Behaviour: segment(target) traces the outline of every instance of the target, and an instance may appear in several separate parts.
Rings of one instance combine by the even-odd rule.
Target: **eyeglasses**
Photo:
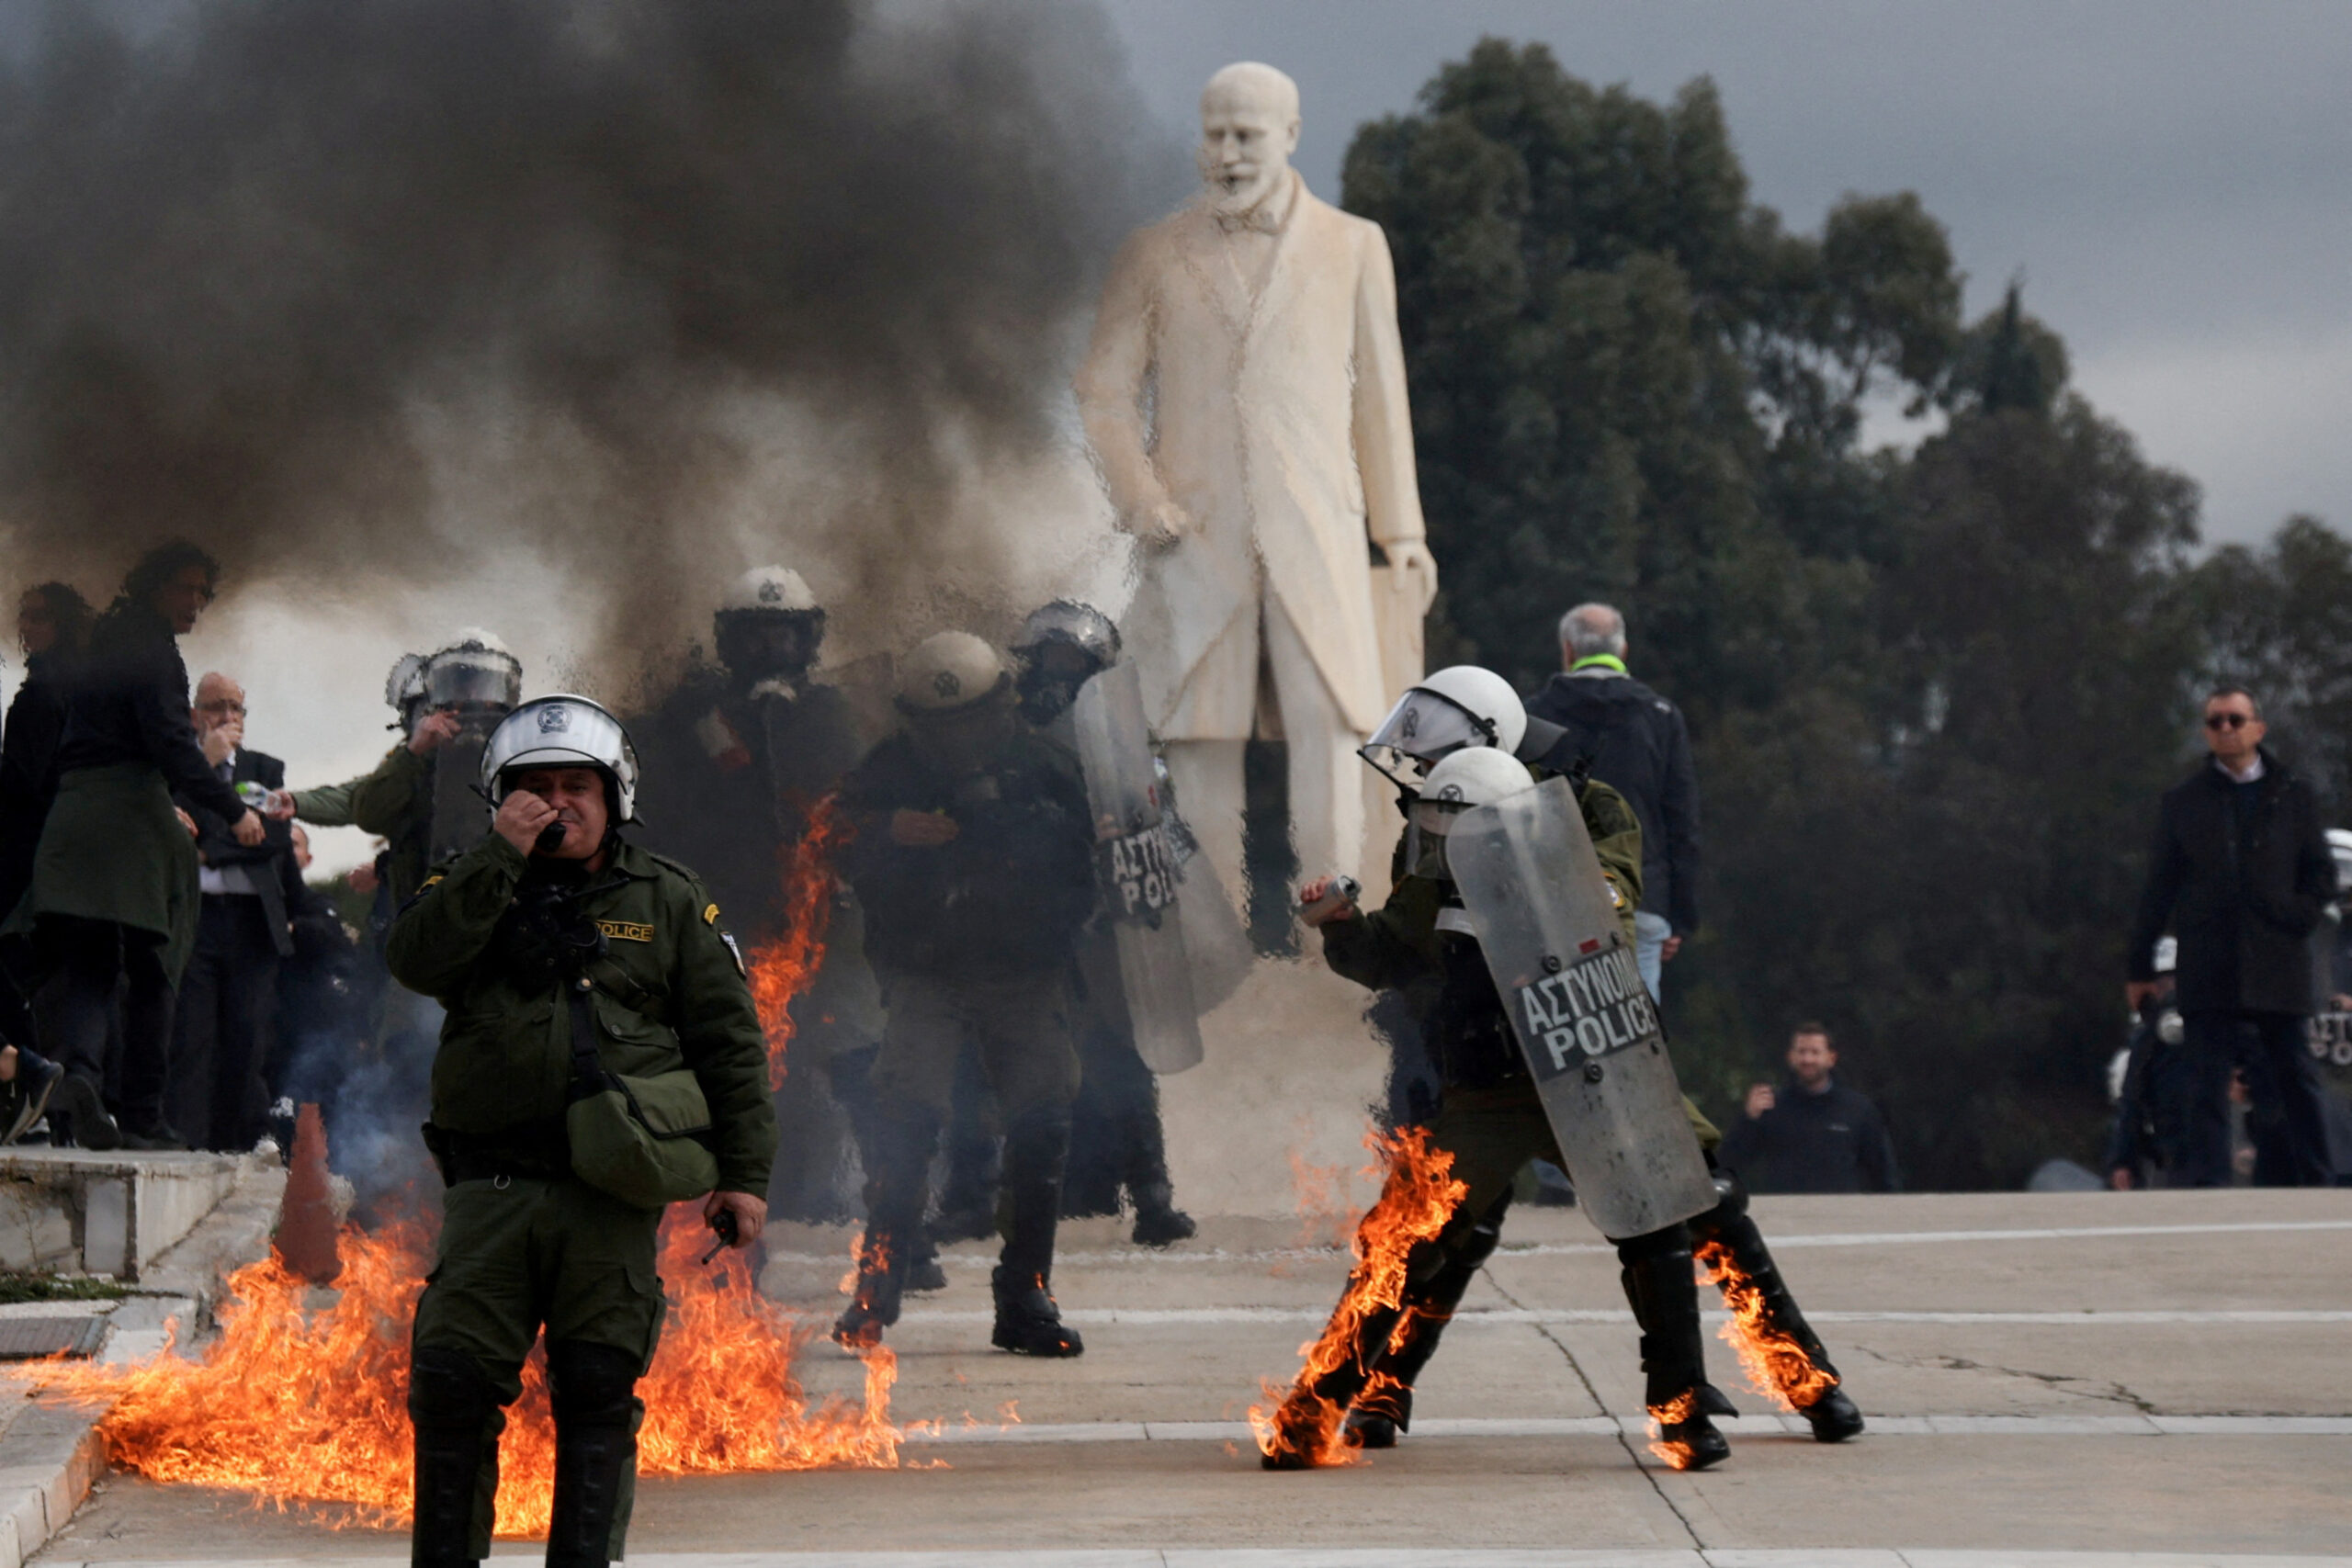
[[[198,711],[242,716],[245,715],[247,711],[245,705],[240,702],[226,700],[216,700],[198,705]]]
[[[2203,722],[2208,730],[2234,729],[2254,722],[2250,716],[2237,712],[2222,712],[2205,716]]]

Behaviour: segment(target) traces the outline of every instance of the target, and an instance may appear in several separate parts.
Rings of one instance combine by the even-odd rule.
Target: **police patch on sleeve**
[[[740,974],[748,979],[748,970],[741,948],[732,933],[722,929],[718,931],[718,934],[728,949],[735,963]],[[717,908],[714,905],[711,911],[715,914]]]
[[[703,913],[703,918],[707,925],[716,925],[719,913],[718,906],[714,902],[707,905]]]

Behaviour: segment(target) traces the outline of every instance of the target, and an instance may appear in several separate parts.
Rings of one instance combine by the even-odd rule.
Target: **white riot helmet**
[[[1359,752],[1369,764],[1408,790],[1419,787],[1402,772],[1408,761],[1427,767],[1464,748],[1495,749],[1507,757],[1516,752],[1527,729],[1527,714],[1516,692],[1501,675],[1478,666],[1457,665],[1429,674],[1408,690]]]
[[[1530,768],[1506,750],[1480,745],[1456,750],[1438,761],[1422,781],[1408,810],[1407,863],[1412,874],[1451,881],[1451,872],[1444,860],[1444,842],[1455,818],[1467,810],[1508,798],[1535,786]]]
[[[504,803],[513,773],[530,768],[593,767],[603,773],[615,787],[614,823],[632,822],[639,776],[637,756],[626,729],[609,711],[586,696],[554,694],[531,700],[505,716],[489,737],[481,759],[481,784],[494,806]]]
[[[1012,677],[1001,655],[989,643],[967,632],[940,632],[920,643],[907,657],[900,670],[896,703],[902,712],[913,717],[938,716],[974,705],[1009,688]]]
[[[804,579],[797,571],[779,566],[752,567],[731,581],[718,608],[720,614],[750,612],[785,614],[817,612],[820,608]]]
[[[385,691],[385,701],[406,717],[411,705],[424,696],[424,691],[423,675],[428,656],[414,652],[403,654],[389,672]]]
[[[447,709],[511,711],[520,700],[521,664],[498,637],[483,628],[472,627],[459,630],[449,642],[424,660],[421,672],[425,705],[435,712]]]

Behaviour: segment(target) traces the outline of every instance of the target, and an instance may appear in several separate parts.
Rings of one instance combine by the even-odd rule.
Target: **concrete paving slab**
[[[2352,1376],[2342,1350],[2352,1298],[2352,1193],[2219,1193],[1758,1200],[1805,1305],[1819,1316],[1872,1427],[1858,1442],[1828,1448],[1749,1396],[1724,1468],[1694,1475],[1660,1471],[1644,1451],[1634,1338],[1609,1252],[1573,1211],[1519,1212],[1423,1382],[1415,1429],[1397,1450],[1339,1472],[1270,1476],[1259,1470],[1242,1417],[1265,1380],[1286,1381],[1346,1272],[1344,1254],[1300,1243],[1296,1222],[1211,1219],[1197,1242],[1162,1254],[1125,1246],[1115,1221],[1074,1224],[1056,1290],[1088,1336],[1089,1354],[1060,1364],[1008,1358],[987,1349],[986,1247],[952,1250],[948,1291],[917,1300],[890,1340],[901,1356],[896,1413],[951,1423],[935,1439],[908,1445],[908,1470],[647,1480],[641,1488],[635,1562],[677,1568],[910,1568],[911,1563],[1030,1564],[1069,1551],[1190,1568],[1668,1565],[1677,1568],[2240,1568],[2344,1562],[2352,1512],[2340,1478],[2352,1453]],[[44,1563],[397,1560],[399,1538],[254,1509],[249,1499],[114,1477],[41,1560]],[[817,1324],[837,1312],[848,1232],[804,1229],[780,1238],[768,1283],[797,1292]],[[855,1393],[863,1368],[820,1342],[796,1367],[813,1390]],[[1728,1350],[1713,1348],[1718,1379],[1741,1394]]]

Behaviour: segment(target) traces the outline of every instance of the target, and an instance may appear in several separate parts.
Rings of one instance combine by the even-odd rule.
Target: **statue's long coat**
[[[1248,739],[1256,705],[1256,660],[1210,657],[1235,637],[1252,642],[1263,588],[1289,614],[1349,725],[1369,734],[1387,707],[1374,617],[1367,538],[1384,545],[1423,538],[1389,252],[1380,227],[1318,201],[1300,184],[1266,284],[1254,301],[1228,251],[1231,242],[1205,204],[1192,205],[1133,235],[1114,263],[1078,387],[1081,413],[1114,502],[1129,526],[1147,526],[1153,505],[1171,498],[1195,518],[1200,531],[1149,562],[1127,626],[1156,727],[1168,740]]]

